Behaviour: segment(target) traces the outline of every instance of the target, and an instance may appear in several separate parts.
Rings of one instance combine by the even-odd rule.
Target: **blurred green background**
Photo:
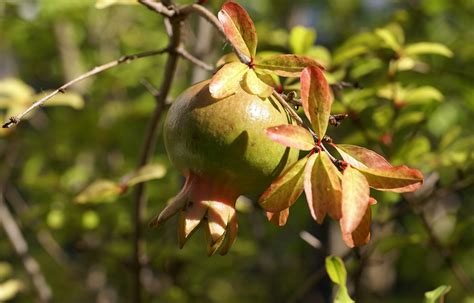
[[[333,112],[351,114],[340,127],[328,130],[336,142],[352,143],[370,148],[384,155],[396,164],[405,164],[422,170],[426,178],[425,186],[417,193],[405,196],[377,192],[371,244],[347,255],[348,289],[357,302],[422,302],[425,292],[444,284],[453,286],[447,298],[449,302],[474,302],[474,185],[474,0],[411,0],[401,1],[367,0],[259,0],[242,2],[255,22],[259,36],[259,52],[290,52],[314,56],[326,65],[328,78],[334,83],[342,81],[360,84],[364,89],[348,88],[337,92]],[[122,65],[83,82],[32,115],[29,120],[10,130],[0,129],[0,180],[6,205],[19,225],[29,247],[29,253],[39,264],[56,302],[132,302],[132,194],[126,193],[118,196],[113,185],[135,169],[147,120],[154,108],[154,99],[142,84],[145,80],[159,87],[165,56],[157,56]],[[328,254],[344,255],[347,251],[339,238],[338,224],[328,220],[320,227],[311,218],[303,197],[293,206],[287,226],[280,228],[270,225],[257,205],[245,205],[239,214],[239,236],[228,256],[207,258],[203,236],[199,231],[181,251],[177,246],[175,219],[159,230],[145,229],[148,258],[143,277],[146,302],[331,302],[333,288],[329,279],[324,276],[324,257]],[[56,87],[93,67],[131,53],[165,47],[168,40],[161,17],[139,5],[105,5],[115,1],[75,0],[0,0],[0,117],[2,121],[20,112],[42,93]],[[0,233],[0,301],[33,302],[38,295],[2,227]],[[147,219],[151,219],[180,188],[183,180],[169,163],[160,137],[152,162],[154,175],[148,186]],[[186,48],[208,63],[215,63],[229,48],[208,24],[194,16],[185,23]],[[211,75],[185,61],[180,61],[170,99],[189,85]],[[94,183],[102,196],[92,190],[93,199],[84,198],[84,189]],[[207,6],[215,13],[224,2],[210,0]],[[282,83],[290,90],[292,83]]]

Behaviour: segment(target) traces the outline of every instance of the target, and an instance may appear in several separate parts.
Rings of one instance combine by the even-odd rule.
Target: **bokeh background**
[[[328,220],[320,227],[310,217],[304,197],[293,206],[287,226],[281,228],[270,225],[258,205],[243,202],[239,208],[239,237],[228,256],[206,257],[204,236],[199,231],[180,251],[176,238],[176,219],[158,230],[146,228],[147,265],[143,273],[145,302],[332,302],[333,286],[325,274],[324,257],[329,254],[345,256],[350,294],[360,302],[422,302],[425,292],[442,285],[451,285],[448,302],[474,303],[474,130],[474,2],[470,0],[306,0],[241,0],[257,25],[260,52],[292,52],[314,56],[326,65],[330,81],[356,83],[364,88],[346,88],[336,94],[334,112],[351,114],[340,127],[328,130],[335,141],[366,146],[384,155],[396,164],[406,164],[422,170],[426,178],[425,186],[417,193],[403,196],[376,192],[378,203],[374,208],[373,239],[366,247],[349,253],[341,242],[337,223]],[[148,118],[154,107],[154,99],[142,83],[160,84],[165,56],[156,56],[125,64],[82,82],[37,111],[16,128],[0,131],[0,179],[3,199],[0,235],[0,301],[33,302],[39,297],[24,266],[25,256],[19,256],[3,229],[11,223],[5,216],[5,209],[19,228],[28,246],[27,255],[36,261],[53,294],[54,302],[132,302],[132,196],[129,191],[120,195],[109,188],[135,169]],[[165,47],[168,41],[161,17],[139,5],[110,5],[115,1],[75,0],[0,0],[0,117],[2,121],[18,113],[41,95],[95,66],[118,58],[122,55]],[[160,137],[152,160],[155,177],[148,182],[147,220],[152,218],[179,189],[184,181],[169,163]],[[229,48],[206,22],[193,17],[185,23],[187,49],[208,63],[215,63]],[[208,78],[211,74],[180,60],[170,99],[192,83]],[[84,190],[99,180],[102,187],[84,197]],[[223,1],[210,0],[207,6],[216,13]]]

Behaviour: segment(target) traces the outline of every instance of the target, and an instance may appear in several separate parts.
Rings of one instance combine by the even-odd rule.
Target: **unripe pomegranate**
[[[208,254],[212,254],[221,247],[220,253],[225,254],[235,240],[237,229],[237,222],[235,210],[235,201],[241,194],[253,197],[260,195],[283,170],[297,160],[298,152],[270,140],[265,134],[265,129],[272,126],[290,123],[289,118],[284,109],[272,99],[262,99],[257,96],[249,94],[240,88],[234,95],[221,99],[214,99],[209,92],[209,81],[204,81],[189,88],[175,100],[169,111],[164,127],[165,145],[171,162],[187,178],[183,189],[151,224],[158,225],[180,210],[179,240],[181,248],[190,234],[202,220],[207,221]]]

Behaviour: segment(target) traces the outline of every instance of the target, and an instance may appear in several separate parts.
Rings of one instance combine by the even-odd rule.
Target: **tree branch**
[[[197,58],[190,53],[185,49],[181,47],[176,50],[177,54],[181,56],[183,58],[187,60],[193,64],[207,71],[213,71],[214,69],[215,68],[211,65]]]
[[[8,122],[4,123],[2,127],[5,128],[9,128],[13,126],[18,124],[23,118],[26,115],[38,107],[40,107],[43,103],[60,93],[64,93],[69,87],[85,79],[100,73],[114,67],[124,63],[128,63],[134,60],[138,59],[157,55],[162,54],[168,51],[168,48],[163,48],[165,49],[148,51],[130,55],[123,56],[118,59],[102,65],[95,67],[86,73],[68,82],[34,103],[27,109],[23,112],[16,116],[10,118]]]

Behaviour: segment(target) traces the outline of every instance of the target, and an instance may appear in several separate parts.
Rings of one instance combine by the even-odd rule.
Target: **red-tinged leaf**
[[[273,213],[274,212],[266,212],[267,219],[273,224],[277,226],[283,226],[286,224],[289,214],[289,208],[286,209],[281,211]]]
[[[349,165],[344,171],[342,181],[342,206],[341,229],[343,234],[350,234],[355,231],[362,220],[369,205],[369,194],[370,190],[368,182],[363,174]]]
[[[305,191],[309,208],[312,216],[321,225],[327,212],[332,218],[337,220],[341,218],[342,187],[339,175],[341,175],[325,152],[321,152],[317,158],[309,159],[305,171]],[[311,165],[313,161],[315,165]]]
[[[369,200],[369,205],[376,205],[378,203],[376,199],[372,197],[370,197]]]
[[[228,63],[235,62],[240,62],[239,58],[238,57],[235,53],[236,52],[231,52],[233,53],[228,53],[219,58],[216,64],[216,67],[220,67]]]
[[[373,151],[365,148],[353,145],[345,144],[337,144],[336,148],[341,155],[345,161],[354,167],[359,168],[368,168],[366,167],[375,168],[388,168],[392,166],[385,158]]]
[[[412,169],[406,166],[395,166],[397,167],[379,168],[357,168],[365,177],[372,188],[383,191],[389,191],[401,193],[404,192],[412,192],[417,190],[422,185],[424,177],[421,172],[415,169]]]
[[[259,200],[260,205],[267,211],[272,212],[279,212],[291,207],[303,191],[303,184],[304,180],[303,175],[304,168],[308,158],[306,157],[301,159],[286,170],[281,176],[276,179],[262,195]]]
[[[343,239],[347,246],[351,248],[355,247],[359,247],[368,243],[371,235],[370,231],[371,223],[371,219],[372,215],[370,205],[366,211],[360,223],[352,233],[342,233]],[[339,223],[342,224],[342,219]],[[341,228],[342,230],[342,225]]]
[[[304,111],[315,130],[319,138],[323,138],[327,128],[332,104],[333,100],[329,85],[325,78],[321,69],[315,66],[311,66],[304,69],[301,75],[301,98]]]
[[[270,139],[283,145],[301,150],[312,150],[315,146],[313,138],[309,131],[304,128],[300,126],[294,125],[278,125],[280,126],[270,127],[265,130],[266,134]]]
[[[225,65],[212,77],[209,87],[210,92],[213,98],[219,99],[224,98],[231,95],[235,93],[240,86],[240,82],[245,72],[249,70],[248,66],[239,62],[233,62]]]
[[[227,2],[222,7],[218,14],[218,18],[222,25],[227,38],[238,51],[247,56],[249,60],[255,56],[257,44],[257,33],[253,22],[245,9],[235,2]]]
[[[287,77],[299,77],[304,69],[309,66],[316,66],[323,69],[323,68],[318,62],[313,59],[309,57],[290,54],[281,54],[263,58],[255,60],[255,68],[266,71],[271,71],[280,76]]]
[[[245,75],[244,74],[244,78],[242,82],[242,87],[250,94],[256,95],[262,98],[266,98],[270,96],[272,93],[273,89],[272,87],[268,85],[259,78],[253,70],[249,69]]]

